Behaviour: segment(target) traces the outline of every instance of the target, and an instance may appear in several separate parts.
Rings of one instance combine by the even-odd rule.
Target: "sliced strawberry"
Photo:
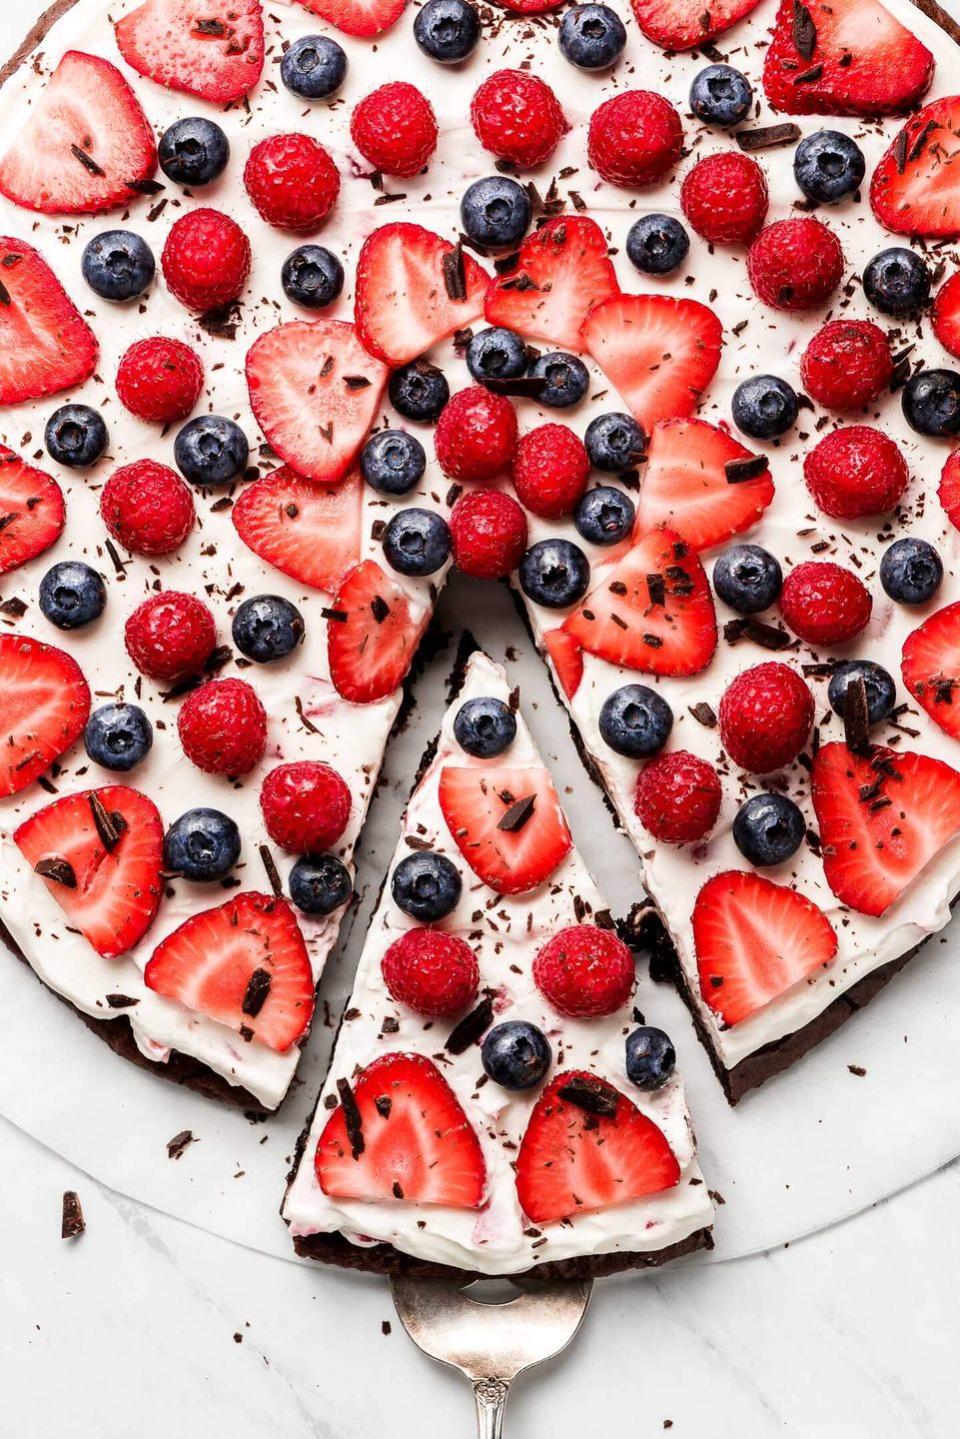
[[[65,507],[62,493],[56,481],[41,471],[28,465],[15,453],[0,445],[0,574],[8,573],[47,550],[61,535],[65,522]]]
[[[485,317],[490,324],[507,328],[524,335],[543,339],[566,351],[582,349],[581,328],[590,308],[620,291],[603,232],[593,220],[580,216],[561,216],[549,221],[524,239],[516,268],[494,280],[486,294]]]
[[[33,782],[80,737],[90,713],[91,695],[77,661],[63,651],[25,635],[0,633],[0,798],[17,793]]]
[[[361,345],[354,325],[342,321],[323,320],[314,322],[294,321],[263,334],[250,349],[246,363],[247,380],[253,412],[271,447],[301,476],[324,483],[339,481],[351,467],[373,421],[388,374],[387,368],[371,358]]]
[[[163,822],[152,800],[127,786],[113,785],[60,798],[32,815],[14,832],[14,841],[64,911],[72,927],[80,931],[97,952],[106,958],[119,957],[138,944],[155,918],[162,893]]]
[[[932,613],[904,642],[902,656],[902,675],[908,690],[937,725],[953,738],[960,739],[960,602],[954,602]]]
[[[640,29],[651,41],[665,49],[684,50],[703,45],[727,30],[757,7],[759,0],[712,0],[708,7],[702,0],[631,0],[633,14]]]
[[[948,519],[960,531],[960,450],[953,450],[947,457],[944,464],[938,489],[938,496]]]
[[[698,551],[714,547],[755,524],[774,498],[774,485],[764,456],[756,456],[723,431],[697,418],[663,421],[653,427],[637,510],[636,530],[643,533],[659,525],[670,526]]]
[[[544,766],[521,768],[502,766],[467,767],[445,766],[440,774],[439,799],[444,819],[465,860],[481,880],[502,895],[528,892],[546,881],[570,851],[573,842],[550,775]]]
[[[99,353],[96,338],[46,262],[35,249],[18,239],[0,236],[0,404],[14,404],[46,397],[83,383],[94,373]]]
[[[356,564],[344,575],[331,607],[327,624],[329,665],[333,682],[341,696],[354,703],[370,703],[392,694],[404,681],[429,618],[429,609],[417,616],[405,592],[371,559]]]
[[[885,913],[929,863],[960,830],[960,774],[946,763],[920,754],[874,747],[868,756],[855,756],[843,742],[835,742],[822,746],[815,756],[811,784],[811,793],[820,833],[825,875],[830,888],[841,902],[864,914],[878,916]]]
[[[563,627],[544,633],[543,644],[548,654],[558,681],[568,699],[572,699],[576,692],[582,679],[584,667],[583,654],[579,644]]]
[[[620,1091],[586,1071],[567,1071],[555,1076],[544,1090],[533,1109],[516,1160],[516,1185],[519,1204],[531,1223],[542,1224],[567,1220],[577,1214],[600,1210],[672,1188],[680,1181],[681,1169],[663,1132]]]
[[[143,4],[114,24],[118,46],[126,62],[142,75],[163,86],[221,104],[240,100],[260,79],[264,61],[264,27],[260,0],[144,0]]]
[[[302,5],[348,35],[363,38],[376,36],[394,25],[405,8],[405,0],[298,0]]]
[[[910,119],[875,168],[870,189],[870,202],[877,219],[887,229],[896,233],[926,237],[948,237],[960,234],[960,188],[956,180],[956,169],[960,156],[960,96],[952,96],[929,104]]]
[[[302,479],[286,466],[246,487],[232,509],[232,519],[243,542],[263,560],[309,587],[333,593],[344,571],[358,560],[360,552],[363,482],[357,469],[337,484],[321,486]]]
[[[565,622],[564,629],[585,651],[613,663],[646,673],[683,677],[697,674],[709,664],[717,644],[716,618],[712,597],[702,566],[687,542],[671,530],[659,529],[637,537],[625,557],[599,572],[596,584]]]
[[[582,328],[582,342],[648,434],[659,420],[686,417],[696,409],[719,364],[723,328],[713,311],[696,301],[657,295],[622,295],[606,300],[591,310]]]
[[[960,270],[954,270],[937,291],[931,311],[931,322],[936,337],[942,346],[954,357],[960,357]]]
[[[701,995],[707,1006],[727,1025],[735,1025],[761,1009],[833,959],[837,951],[837,938],[831,925],[819,908],[801,893],[752,873],[728,870],[713,877],[699,890],[692,919]]]
[[[71,50],[66,53],[0,161],[0,193],[23,208],[53,214],[98,213],[136,200],[139,187],[154,174],[157,158],[153,133],[131,87],[115,66],[102,58]]]

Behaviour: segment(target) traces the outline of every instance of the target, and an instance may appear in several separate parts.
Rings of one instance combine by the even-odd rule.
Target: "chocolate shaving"
[[[5,307],[11,305],[11,297],[10,293],[4,284],[0,281],[0,303]]]
[[[893,153],[896,169],[898,174],[902,175],[905,171],[907,151],[907,143],[908,139],[906,127],[898,133],[893,148]]]
[[[868,704],[865,683],[862,675],[858,675],[847,684],[844,694],[843,707],[844,734],[847,746],[853,754],[864,757],[870,753]]]
[[[87,170],[91,174],[98,177],[103,177],[105,173],[95,160],[76,144],[72,144],[70,148],[73,155]]]
[[[376,1097],[374,1101],[374,1106],[383,1119],[389,1119],[392,1109],[392,1101],[389,1096],[382,1095]]]
[[[162,183],[152,179],[141,179],[137,180],[125,182],[128,188],[136,193],[149,197],[153,197],[162,192],[165,188]]]
[[[484,380],[484,386],[493,393],[520,398],[540,399],[547,382],[546,378],[534,376],[519,376],[513,378],[491,377]]]
[[[717,717],[712,707],[707,702],[699,702],[689,708],[690,714],[702,725],[707,728],[715,728],[717,725]]]
[[[346,1079],[338,1079],[336,1084],[343,1112],[347,1135],[351,1145],[351,1153],[354,1160],[358,1160],[366,1148],[362,1130],[362,1118],[353,1091]]]
[[[78,1237],[84,1233],[86,1226],[78,1194],[74,1191],[68,1191],[63,1192],[62,1203],[61,1239],[70,1239]]]
[[[344,382],[345,386],[348,391],[358,391],[367,388],[372,383],[366,376],[359,375],[344,376]]]
[[[167,1142],[166,1146],[168,1158],[175,1160],[179,1160],[188,1147],[196,1141],[192,1131],[187,1129],[180,1132]]]
[[[195,25],[193,33],[199,36],[222,38],[228,34],[227,27],[219,19],[211,18],[209,19],[199,19]]]
[[[253,971],[248,982],[241,1007],[244,1014],[253,1018],[259,1015],[269,995],[272,982],[272,977],[269,971],[262,968],[258,968]]]
[[[913,162],[920,158],[926,146],[930,136],[937,128],[936,120],[929,120],[919,132],[913,142],[906,157],[907,162]]]
[[[136,1006],[140,1001],[136,998],[120,993],[110,993],[105,996],[106,1002],[109,1008],[114,1009],[122,1009]]]
[[[656,573],[651,573],[646,576],[649,595],[649,600],[652,607],[664,607],[666,600],[666,585],[663,575]]]
[[[451,1032],[446,1041],[445,1048],[451,1055],[461,1055],[481,1038],[490,1027],[494,1016],[493,999],[487,995],[473,1010],[461,1019]]]
[[[445,252],[442,258],[442,270],[445,288],[449,299],[454,302],[463,302],[467,297],[467,289],[462,246],[459,240],[452,250]]]
[[[731,484],[741,483],[756,478],[768,470],[768,461],[765,455],[760,454],[732,460],[725,463],[725,474],[727,482]]]
[[[371,602],[370,608],[376,623],[380,624],[389,616],[390,612],[389,606],[382,596],[376,595]]]
[[[793,38],[795,47],[804,60],[810,60],[816,48],[817,33],[811,14],[801,0],[794,0],[793,15]]]
[[[497,828],[501,831],[512,833],[517,833],[522,830],[534,813],[536,797],[534,793],[520,798],[511,803],[498,822]]]
[[[77,889],[77,878],[74,870],[68,859],[58,856],[49,856],[38,861],[34,872],[43,878],[48,879],[70,889]]]
[[[727,621],[724,626],[724,638],[729,644],[734,645],[743,639],[748,639],[762,647],[771,650],[781,650],[789,647],[793,642],[789,634],[781,628],[751,617],[745,617]]]
[[[617,1114],[619,1095],[616,1089],[598,1078],[581,1075],[575,1075],[557,1090],[558,1097],[595,1116],[612,1118]]]
[[[270,848],[264,843],[259,846],[259,853],[270,884],[274,894],[279,897],[283,892],[282,882]]]
[[[794,77],[793,83],[797,85],[815,82],[821,78],[823,74],[823,65],[818,63],[805,72]]]
[[[790,122],[785,122],[737,131],[735,137],[739,148],[746,153],[795,143],[800,138],[801,130],[797,124]]]
[[[106,810],[96,791],[89,793],[88,798],[94,821],[101,843],[108,852],[112,852],[118,844],[122,835],[127,828],[127,824],[122,815],[116,812],[111,813]]]

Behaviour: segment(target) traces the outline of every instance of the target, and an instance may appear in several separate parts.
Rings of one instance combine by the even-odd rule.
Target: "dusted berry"
[[[760,546],[752,544],[738,544],[730,547],[717,558],[713,569],[712,582],[717,595],[736,612],[747,615],[758,613],[773,604],[779,596],[782,585],[782,570],[777,558]]]
[[[164,337],[154,337],[133,343],[125,353],[117,370],[116,386],[119,399],[128,411],[144,421],[162,424],[172,423],[186,418],[198,402],[204,386],[204,368],[195,351],[181,341]]]
[[[803,841],[806,831],[806,825],[802,812],[796,804],[784,795],[773,793],[752,795],[740,808],[733,821],[732,834],[737,847],[748,861],[757,867],[783,864],[796,853]]]
[[[647,686],[639,684],[628,684],[617,689],[607,697],[601,708],[598,724],[601,736],[609,747],[617,753],[635,759],[646,759],[662,750],[668,739],[673,725],[673,713],[668,703],[658,692]]]
[[[460,897],[462,884],[458,869],[449,858],[433,851],[425,850],[408,855],[396,865],[391,878],[391,891],[394,902],[404,913],[421,923],[433,923],[446,917],[455,909]]]
[[[521,1091],[532,1088],[542,1081],[552,1061],[552,1052],[547,1038],[537,1026],[525,1021],[506,1021],[493,1027],[484,1039],[481,1051],[481,1060],[485,1073],[496,1083],[509,1091]]]
[[[429,102],[415,86],[404,81],[394,81],[381,86],[359,102],[353,111],[350,128],[353,141],[365,160],[381,173],[402,178],[412,178],[428,164],[436,148],[438,133],[436,118]]]
[[[825,304],[839,284],[843,274],[844,258],[840,242],[829,228],[814,217],[777,221],[763,229],[751,246],[747,262],[748,274],[755,293],[765,303],[774,308],[790,312],[802,312]]]
[[[604,546],[617,544],[632,532],[635,519],[635,506],[627,494],[623,491],[611,486],[597,486],[587,491],[577,504],[574,516],[575,525],[581,537],[591,543]]]
[[[170,682],[199,673],[210,657],[216,644],[216,631],[213,617],[209,609],[193,595],[174,591],[163,591],[151,596],[136,608],[125,623],[125,646],[137,669],[150,678]]]
[[[901,403],[904,416],[911,428],[921,435],[943,438],[952,437],[960,433],[960,373],[945,369],[922,369],[908,380],[903,390]]]
[[[335,856],[329,854],[304,856],[296,861],[289,875],[289,888],[291,900],[302,912],[315,916],[325,916],[345,904],[353,892],[353,882],[349,871],[344,863]]]
[[[590,165],[607,181],[621,186],[639,188],[655,183],[677,164],[684,139],[680,117],[675,108],[664,98],[650,91],[632,90],[612,97],[601,104],[589,119],[588,156]]]
[[[310,35],[299,38],[290,45],[283,56],[280,69],[282,83],[293,95],[310,100],[331,98],[340,88],[346,77],[348,66],[347,56],[341,45],[327,35]]]
[[[230,483],[245,470],[249,456],[249,446],[244,432],[236,422],[219,415],[201,415],[187,423],[179,432],[174,443],[174,458],[183,475],[193,484],[199,486],[214,486]]]
[[[869,261],[863,272],[863,288],[867,300],[883,314],[898,317],[914,315],[924,308],[929,301],[931,282],[930,272],[922,256],[905,247],[892,247],[880,252]]]
[[[628,1035],[625,1044],[625,1062],[628,1077],[635,1086],[645,1092],[653,1092],[663,1087],[674,1072],[676,1061],[674,1046],[668,1036],[660,1029],[648,1026],[640,1026]]]
[[[883,552],[879,573],[881,585],[890,598],[901,604],[916,605],[927,603],[938,591],[943,579],[943,563],[937,550],[929,542],[916,538],[908,537],[896,541]]]
[[[561,424],[544,424],[520,437],[513,465],[513,482],[519,499],[527,509],[541,518],[557,519],[570,514],[585,490],[589,474],[589,462],[583,442],[572,430]]]
[[[829,703],[836,714],[842,718],[845,714],[847,690],[852,683],[862,680],[866,696],[868,724],[873,725],[879,723],[891,713],[896,703],[896,685],[888,671],[875,662],[863,660],[844,661],[838,666],[831,676],[828,688]]]
[[[383,538],[384,555],[391,567],[401,574],[416,577],[424,577],[434,573],[446,563],[450,555],[452,544],[450,528],[442,516],[431,510],[412,507],[397,511],[387,525]]]
[[[617,411],[596,416],[588,425],[585,436],[585,445],[591,464],[596,468],[605,472],[618,473],[635,468],[643,458],[645,450],[645,436],[640,426],[632,416]]]
[[[391,404],[403,417],[414,421],[431,422],[437,419],[450,398],[449,386],[442,372],[435,366],[422,359],[418,359],[394,371],[390,377],[388,391]]]
[[[460,205],[461,224],[467,236],[477,244],[489,248],[505,248],[518,246],[531,223],[532,213],[531,202],[527,190],[516,181],[506,176],[487,176],[471,183],[464,192]]]
[[[124,302],[139,297],[150,287],[155,274],[155,260],[151,249],[141,237],[129,231],[114,230],[102,232],[91,239],[84,248],[81,265],[84,279],[91,289],[102,298],[116,302]]]
[[[638,774],[634,797],[634,812],[654,839],[670,844],[692,843],[704,839],[713,828],[719,815],[722,795],[719,777],[710,763],[688,752],[680,750],[661,755],[649,761]]]
[[[111,771],[128,772],[145,759],[153,744],[153,729],[145,713],[136,704],[110,703],[101,706],[92,712],[84,729],[84,746],[90,759]]]
[[[813,399],[828,407],[842,410],[863,406],[878,398],[890,383],[893,371],[893,361],[887,337],[879,327],[868,321],[834,320],[826,323],[811,339],[801,361],[801,376],[805,389]]]
[[[862,582],[852,571],[830,561],[808,561],[797,566],[786,576],[780,599],[781,612],[786,623],[800,639],[813,646],[828,646],[847,643],[861,633],[869,620],[872,607],[871,597]]]
[[[627,236],[626,246],[628,257],[637,270],[645,274],[662,275],[671,273],[679,267],[687,257],[690,242],[686,229],[675,217],[657,213],[641,216],[632,224]]]
[[[152,460],[141,460],[114,470],[104,487],[100,501],[101,516],[110,534],[133,553],[153,557],[171,553],[182,545],[192,530],[195,522],[194,502],[189,488],[173,470]]]
[[[636,978],[633,953],[614,931],[589,924],[579,924],[563,929],[544,944],[535,957],[532,970],[534,983],[552,1006],[561,1014],[569,1018],[607,1016],[625,1006],[633,991]]]
[[[82,628],[98,619],[106,606],[107,594],[102,577],[88,565],[80,561],[66,560],[53,565],[44,575],[40,583],[38,599],[41,611],[46,619],[61,630],[74,630]]]
[[[695,77],[690,90],[690,107],[694,115],[703,123],[728,128],[739,125],[749,114],[753,98],[753,90],[745,76],[733,67],[725,64],[712,64],[699,71]]]
[[[164,864],[168,870],[194,882],[212,882],[225,878],[236,864],[241,851],[241,839],[238,826],[229,816],[214,808],[203,807],[187,811],[172,824],[164,839]]]
[[[266,829],[271,838],[284,849],[298,853],[317,853],[331,848],[341,837],[349,821],[351,808],[350,790],[340,775],[330,765],[317,761],[299,761],[278,765],[268,773],[261,788],[260,803]]]
[[[905,457],[895,442],[880,430],[867,426],[849,426],[824,435],[804,458],[804,476],[808,489],[822,511],[835,519],[854,519],[886,513],[896,506],[905,491],[909,476]]]
[[[583,362],[577,355],[559,351],[540,354],[530,367],[528,373],[531,379],[540,379],[544,383],[537,395],[538,403],[551,408],[569,408],[579,404],[585,395],[589,384],[589,374]]]
[[[251,250],[248,238],[234,220],[218,211],[208,208],[200,208],[188,212],[177,220],[169,233],[161,258],[163,273],[171,293],[188,309],[200,312],[227,305],[238,298],[247,283],[251,264]]]
[[[376,491],[393,496],[404,496],[418,484],[424,473],[426,465],[426,454],[419,440],[404,431],[388,429],[376,432],[365,442],[360,455],[360,469],[366,483]]]
[[[740,430],[752,438],[768,440],[778,438],[792,428],[796,422],[799,411],[798,397],[792,387],[778,376],[758,375],[743,381],[735,390],[732,402],[733,419]]]
[[[460,571],[479,579],[504,579],[515,570],[522,560],[528,542],[527,521],[523,509],[513,497],[501,491],[490,489],[477,489],[461,495],[453,506],[449,520],[454,561]]]
[[[284,597],[269,594],[250,597],[239,606],[232,624],[233,641],[244,656],[258,663],[268,663],[284,658],[293,652],[302,641],[305,629],[303,617],[298,608]]]
[[[528,362],[528,354],[526,345],[520,336],[507,328],[492,327],[481,331],[473,335],[468,343],[465,356],[468,369],[473,379],[480,383],[518,378],[525,373]]]
[[[106,450],[109,439],[107,427],[101,414],[89,406],[78,404],[66,404],[57,409],[50,417],[45,426],[44,443],[52,459],[68,468],[81,469],[90,467],[100,459]]]
[[[517,723],[514,711],[503,701],[494,697],[477,697],[463,702],[454,719],[454,733],[458,743],[465,752],[476,758],[492,758],[501,755],[512,745],[517,733]]]
[[[178,731],[185,754],[197,767],[207,772],[239,776],[251,771],[262,757],[266,742],[267,717],[264,708],[251,685],[239,679],[210,680],[188,695],[178,714]]]
[[[212,183],[223,173],[229,160],[230,148],[227,137],[221,127],[207,118],[189,117],[175,122],[162,135],[158,148],[158,156],[160,167],[165,175],[176,184],[196,188]]]
[[[244,184],[253,205],[267,223],[284,230],[307,231],[317,228],[327,217],[336,203],[340,188],[339,172],[328,152],[315,140],[304,134],[295,133],[267,137],[253,146],[244,169]]]
[[[748,244],[758,234],[766,218],[769,200],[765,174],[755,160],[739,151],[729,150],[710,155],[700,160],[686,176],[681,187],[681,204],[685,217],[696,232],[711,244]]]
[[[551,155],[569,126],[555,94],[545,82],[526,70],[500,70],[487,77],[478,88],[471,103],[470,112],[473,127],[480,144],[490,153],[524,168],[543,164]]]
[[[865,173],[865,159],[862,151],[855,141],[844,133],[832,130],[823,130],[804,137],[800,142],[794,154],[793,167],[797,183],[807,198],[819,203],[836,203],[852,195],[862,183]]]
[[[559,30],[559,46],[564,57],[577,68],[588,71],[608,69],[621,57],[626,45],[626,29],[618,14],[608,6],[596,3],[574,5],[565,12]]]
[[[481,26],[477,7],[466,0],[428,0],[415,17],[413,29],[414,38],[423,53],[442,64],[456,64],[466,59],[475,48],[480,38]]]
[[[452,397],[440,416],[435,433],[436,456],[442,470],[450,478],[468,481],[490,480],[508,471],[517,448],[518,428],[516,413],[508,398],[492,393],[478,384],[458,392]]]
[[[590,566],[586,556],[580,547],[566,540],[555,538],[537,542],[527,550],[521,562],[519,573],[520,586],[526,596],[536,604],[549,608],[567,608],[583,598],[589,586],[590,578]]]
[[[340,260],[323,246],[310,244],[301,246],[290,254],[284,262],[281,272],[281,283],[287,298],[294,303],[309,309],[322,309],[332,304],[342,292],[344,281],[344,272]]]
[[[732,681],[721,698],[718,715],[721,742],[735,764],[748,771],[763,774],[780,769],[794,760],[808,741],[814,719],[814,699],[809,687],[797,671],[780,662],[770,661],[747,669]]]
[[[383,979],[392,998],[427,1018],[448,1018],[467,1008],[476,999],[479,987],[479,970],[475,954],[464,940],[452,934],[429,929],[412,929],[389,945],[381,963]]]

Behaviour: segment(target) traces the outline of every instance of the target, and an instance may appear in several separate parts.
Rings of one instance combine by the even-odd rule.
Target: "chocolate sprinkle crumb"
[[[445,288],[449,299],[454,302],[463,302],[467,297],[467,289],[462,245],[459,241],[450,251],[445,252],[442,258],[442,270]]]
[[[743,639],[750,640],[762,647],[771,650],[780,650],[790,647],[793,642],[788,632],[778,627],[752,617],[744,617],[727,621],[724,625],[724,638],[729,644],[734,645]]]
[[[358,1160],[365,1150],[361,1116],[352,1088],[346,1079],[337,1079],[337,1088],[344,1116],[347,1135],[351,1145],[351,1153],[354,1160]]]
[[[739,459],[729,460],[725,465],[725,474],[727,482],[733,484],[744,482],[757,477],[766,472],[768,468],[768,461],[766,455],[758,454]]]
[[[809,11],[800,0],[794,0],[793,15],[793,39],[797,50],[804,60],[811,60],[816,47],[817,33],[813,20]]]
[[[86,1226],[78,1194],[74,1191],[68,1191],[63,1192],[62,1203],[61,1238],[70,1239],[78,1237],[84,1233]]]
[[[259,846],[260,856],[270,884],[274,894],[279,897],[283,894],[283,885],[271,851],[268,844],[264,843]]]
[[[70,889],[77,889],[77,878],[74,870],[68,859],[58,856],[50,856],[40,859],[35,867],[35,873],[41,877],[52,881]]]
[[[120,813],[108,813],[95,790],[89,794],[89,802],[98,836],[108,853],[113,851],[117,846],[123,833],[128,826]]]
[[[862,675],[857,675],[847,686],[844,694],[843,709],[844,733],[847,746],[853,754],[864,757],[870,753],[868,706],[865,683]]]
[[[557,1091],[558,1097],[574,1105],[591,1115],[611,1118],[616,1115],[619,1101],[619,1095],[615,1088],[598,1078],[575,1075]]]
[[[244,1014],[253,1018],[259,1015],[268,997],[272,982],[272,977],[269,971],[262,968],[258,968],[253,971],[248,982],[241,1007]]]
[[[707,702],[699,702],[689,708],[690,714],[702,725],[707,728],[715,728],[717,725],[717,717],[712,707]]]
[[[534,813],[536,797],[533,793],[513,801],[501,817],[496,827],[501,831],[516,833],[522,830]]]
[[[179,1160],[188,1147],[197,1140],[190,1129],[185,1129],[173,1137],[166,1145],[168,1157],[173,1160]]]
[[[786,122],[737,131],[735,136],[739,149],[746,153],[795,143],[800,138],[801,132],[800,127],[794,123]]]
[[[463,1054],[469,1047],[478,1041],[491,1025],[494,1014],[493,999],[488,995],[454,1027],[447,1039],[445,1047],[450,1054],[457,1055]]]

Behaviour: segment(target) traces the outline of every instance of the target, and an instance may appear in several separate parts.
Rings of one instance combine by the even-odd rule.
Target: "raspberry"
[[[340,191],[340,175],[330,155],[317,141],[303,134],[294,133],[267,137],[252,148],[244,169],[244,185],[254,206],[265,221],[278,228],[293,231],[310,231],[320,225],[334,207]]]
[[[527,522],[522,508],[513,497],[501,491],[480,489],[463,495],[454,504],[450,517],[454,561],[461,572],[483,580],[505,578],[518,566],[527,547]]]
[[[884,332],[870,321],[836,320],[826,323],[812,338],[801,360],[801,376],[806,390],[813,399],[828,407],[841,410],[859,407],[876,399],[889,384],[894,367],[889,344]]]
[[[590,468],[586,450],[580,438],[563,424],[544,424],[523,436],[518,443],[513,470],[513,481],[519,499],[533,514],[546,519],[557,519],[570,514],[585,490]]]
[[[857,576],[851,571],[835,563],[827,561],[809,561],[800,564],[787,575],[780,596],[781,612],[786,623],[800,639],[813,646],[828,646],[846,643],[856,637],[869,622],[872,606],[870,594]]]
[[[320,853],[329,849],[340,839],[349,821],[351,806],[350,790],[340,775],[329,765],[316,761],[301,761],[278,765],[265,777],[260,796],[260,803],[266,828],[271,838],[284,849],[301,853]]]
[[[562,109],[553,91],[545,82],[529,72],[516,70],[500,70],[489,76],[478,88],[471,103],[471,119],[476,136],[484,149],[497,157],[523,167],[537,166],[548,159],[569,127]]]
[[[428,1018],[449,1017],[467,1008],[476,998],[479,987],[479,969],[474,953],[466,941],[452,934],[429,929],[412,929],[391,944],[383,956],[381,966],[384,981],[392,998]]]
[[[786,311],[805,311],[825,303],[843,277],[844,257],[840,242],[830,229],[814,217],[778,221],[766,227],[752,244],[747,257],[748,274],[755,293],[766,305]]]
[[[184,419],[193,410],[199,399],[204,385],[204,370],[200,359],[192,349],[178,340],[158,336],[137,342],[130,346],[120,361],[116,379],[118,397],[126,409],[141,420],[163,424],[171,423]]]
[[[240,295],[250,274],[251,254],[249,239],[233,219],[211,208],[200,208],[182,216],[171,229],[163,250],[161,260],[163,272],[170,291],[188,309],[201,312],[229,304]]]
[[[718,818],[722,795],[719,777],[711,764],[686,751],[674,751],[649,761],[637,776],[633,807],[641,822],[654,838],[669,844],[682,844],[701,840],[709,833]]]
[[[170,682],[198,673],[210,658],[216,643],[215,623],[210,610],[195,596],[175,591],[164,591],[153,595],[137,607],[126,621],[125,644],[133,663],[140,672],[156,680]]]
[[[266,744],[267,717],[264,708],[251,685],[240,679],[210,680],[187,697],[178,715],[178,731],[185,755],[204,772],[238,776],[249,772],[261,758]]]
[[[494,394],[482,386],[476,385],[456,393],[441,412],[435,431],[435,451],[438,462],[446,475],[456,480],[483,481],[492,479],[508,470],[517,448],[518,428],[515,410],[507,397]]]
[[[532,971],[535,984],[555,1010],[568,1018],[609,1016],[628,1002],[636,979],[634,959],[630,950],[614,931],[587,924],[579,924],[563,929],[544,944],[535,957]]]
[[[737,151],[728,151],[711,155],[699,161],[684,179],[681,189],[681,207],[692,228],[708,242],[716,244],[747,244],[754,239],[763,225],[768,210],[768,191],[764,172],[754,159]]]
[[[814,718],[814,699],[809,687],[798,673],[783,663],[771,661],[750,668],[735,678],[724,692],[719,705],[719,727],[721,741],[734,763],[747,771],[764,774],[777,770],[792,762],[807,743]]]
[[[354,143],[366,161],[377,170],[389,175],[406,178],[413,177],[427,165],[435,150],[438,136],[437,122],[431,105],[416,86],[398,80],[379,87],[357,104],[351,118],[351,135]]]
[[[859,425],[841,428],[824,436],[804,458],[804,476],[809,490],[820,509],[834,519],[854,519],[882,514],[893,509],[900,499],[908,482],[907,462],[901,450],[893,440],[872,426]]]
[[[168,467],[150,460],[141,460],[115,470],[103,488],[100,504],[101,515],[109,534],[133,553],[145,556],[161,556],[172,552],[184,542],[194,526],[195,510],[191,492],[183,480]]]
[[[667,100],[651,91],[633,90],[608,99],[591,116],[588,138],[588,157],[590,165],[607,181],[626,187],[641,187],[657,182],[676,164],[680,157],[683,135],[679,114]]]
[[[937,292],[931,311],[932,328],[940,344],[954,357],[960,357],[960,272],[955,271],[943,284]]]

